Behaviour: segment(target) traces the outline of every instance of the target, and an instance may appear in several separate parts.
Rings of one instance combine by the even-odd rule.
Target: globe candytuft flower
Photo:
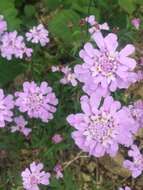
[[[117,154],[120,144],[127,147],[133,144],[133,135],[137,131],[136,124],[130,113],[130,110],[126,107],[121,107],[120,102],[114,101],[111,96],[107,96],[104,100],[103,104],[101,105],[101,99],[100,95],[92,94],[90,98],[87,96],[82,96],[80,100],[83,113],[72,114],[67,117],[67,122],[77,130],[72,133],[72,138],[73,138],[77,146],[84,151],[96,157],[101,157],[107,153],[111,156],[115,156]]]
[[[11,122],[12,120],[13,113],[12,110],[14,107],[14,102],[13,97],[14,96],[10,95],[5,96],[3,91],[4,90],[0,89],[0,128],[4,128],[6,126],[6,122]]]
[[[13,31],[15,32],[6,32],[2,35],[1,39],[1,43],[0,47],[1,55],[2,57],[8,59],[6,60],[11,60],[13,57],[14,55],[17,59],[18,58],[22,59],[24,56],[25,54],[27,57],[31,57],[31,55],[33,51],[31,48],[27,48],[24,42],[24,38],[22,36],[18,36],[17,33],[17,31]]]
[[[28,116],[31,118],[40,118],[43,122],[47,122],[52,119],[53,119],[53,113],[57,112],[56,111],[56,106],[58,103],[58,101],[56,97],[54,92],[52,92],[52,88],[48,86],[48,83],[46,82],[42,82],[39,87],[34,81],[30,82],[24,82],[23,85],[23,91],[16,92],[15,94],[16,98],[15,105],[18,106],[19,110],[22,112],[27,112]]]
[[[130,151],[129,149],[128,154],[132,159],[132,161],[128,160],[126,160],[123,162],[123,166],[129,170],[132,174],[132,177],[135,178],[141,175],[143,171],[143,156],[140,152],[140,151],[136,145],[132,145]]]
[[[48,35],[49,33],[47,29],[46,30],[43,24],[39,24],[38,26],[34,26],[31,30],[30,28],[30,31],[26,33],[26,35],[27,41],[31,41],[32,43],[36,43],[36,44],[40,43],[42,47],[43,46],[46,46],[47,42],[48,44],[50,40],[49,41]]]
[[[58,162],[54,168],[54,172],[56,173],[56,178],[58,179],[63,178],[63,173],[62,172],[63,168],[62,170],[62,165],[59,163]]]
[[[3,16],[1,14],[0,16],[0,35],[2,35],[7,29],[7,22],[5,21]]]
[[[15,117],[14,120],[14,121],[16,125],[12,126],[11,128],[11,132],[14,132],[19,131],[20,132],[27,137],[30,133],[32,130],[29,128],[24,127],[26,126],[28,122],[25,120],[23,116],[17,116],[19,117]]]
[[[118,190],[131,190],[131,188],[127,186],[126,186],[123,188],[120,187]]]
[[[61,71],[59,66],[52,66],[51,69],[52,72],[57,72]]]
[[[25,190],[39,190],[41,189],[37,186],[40,185],[49,185],[49,179],[51,175],[50,174],[50,173],[43,171],[42,171],[44,166],[43,165],[42,163],[35,164],[37,163],[34,162],[30,164],[30,168],[26,168],[21,174],[23,182],[23,186]]]
[[[67,65],[66,67],[62,67],[61,70],[61,71],[64,75],[64,76],[60,81],[60,83],[65,84],[71,84],[73,86],[77,86],[78,83],[77,82],[75,74],[72,72],[71,67],[70,69]]]
[[[72,69],[68,66],[63,67],[65,66],[52,66],[51,68],[52,72],[60,72],[64,74],[63,78],[60,79],[60,83],[65,85],[66,84],[70,84],[75,87],[75,85],[76,87],[78,83],[74,72],[72,72]]]
[[[52,141],[54,144],[58,144],[63,141],[63,137],[59,134],[56,134],[52,137]]]
[[[75,66],[74,70],[76,77],[80,82],[84,83],[83,89],[86,93],[90,94],[96,91],[98,91],[104,96],[108,95],[107,94],[107,93],[116,91],[119,87],[119,89],[124,89],[128,88],[131,84],[137,81],[137,74],[133,71],[136,66],[136,61],[132,58],[129,57],[135,50],[134,46],[130,44],[126,45],[121,51],[116,50],[118,45],[117,36],[112,33],[108,34],[105,38],[101,33],[102,32],[96,32],[98,33],[94,34],[94,39],[99,49],[94,48],[92,44],[88,42],[84,45],[84,49],[81,50],[79,54],[82,59],[83,59],[84,63],[79,65]]]
[[[85,18],[85,20],[86,22],[92,26],[96,24],[97,22],[94,15],[91,15]]]
[[[93,37],[96,32],[100,32],[102,30],[109,30],[109,27],[107,23],[106,22],[102,24],[99,24],[96,20],[94,15],[90,15],[90,16],[85,18],[85,21],[91,26],[88,31],[89,31],[90,35],[91,33],[91,38],[93,38]]]
[[[131,21],[132,25],[138,30],[140,26],[141,21],[140,18],[133,18]]]
[[[129,106],[130,111],[132,115],[138,126],[138,128],[143,128],[143,100],[136,100],[138,101],[134,102],[134,104]]]

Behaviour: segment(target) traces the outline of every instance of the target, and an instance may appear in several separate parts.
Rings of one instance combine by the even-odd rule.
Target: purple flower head
[[[138,30],[141,22],[140,18],[134,18],[134,20],[133,18],[131,22],[134,27]]]
[[[133,178],[135,178],[139,176],[139,174],[140,176],[143,170],[143,156],[140,152],[140,151],[136,145],[132,145],[131,148],[132,149],[128,151],[128,155],[133,158],[131,159],[134,161],[126,160],[123,162],[123,166],[129,170],[130,170],[130,171],[132,174]]]
[[[28,116],[31,118],[40,118],[43,122],[47,122],[51,119],[53,119],[53,114],[56,110],[56,107],[55,107],[58,103],[58,101],[56,97],[54,92],[52,92],[52,88],[48,86],[48,83],[46,82],[42,82],[39,87],[34,81],[30,82],[24,82],[23,85],[23,91],[19,92],[16,92],[15,95],[17,98],[15,104],[17,106],[18,106],[20,111],[23,112],[27,112]]]
[[[60,83],[65,84],[69,84],[69,83],[73,86],[77,86],[77,81],[74,73],[72,73],[71,68],[70,69],[67,65],[65,68],[64,66],[61,70],[61,71],[64,75],[64,76],[60,81]]]
[[[107,96],[104,100],[103,104],[101,106],[101,98],[96,94],[92,94],[90,98],[86,96],[82,96],[80,102],[81,100],[81,106],[83,113],[72,114],[67,117],[67,122],[77,130],[72,133],[72,137],[79,148],[93,156],[97,157],[101,157],[106,153],[111,156],[115,156],[118,152],[119,144],[121,144],[127,147],[133,143],[133,139],[132,134],[137,131],[134,120],[131,116],[130,111],[127,107],[121,107],[120,102],[114,101],[111,96]]]
[[[26,126],[28,122],[25,120],[23,116],[18,116],[20,117],[16,117],[15,116],[14,121],[16,125],[11,127],[11,132],[14,132],[19,131],[20,132],[27,137],[32,130],[28,128],[24,127]]]
[[[37,164],[34,162],[30,164],[30,169],[28,168],[25,169],[21,174],[23,182],[24,189],[27,190],[40,190],[38,186],[38,185],[42,184],[43,185],[49,185],[49,179],[51,175],[50,174],[50,173],[43,171],[42,172],[43,168],[43,164],[41,163]]]
[[[41,24],[37,25],[39,26],[35,26],[31,29],[30,30],[30,31],[26,33],[27,41],[31,41],[32,43],[36,43],[36,44],[40,43],[42,45],[40,46],[45,46],[48,42],[49,44],[49,40],[48,35],[49,34],[48,30],[46,30],[44,26]]]
[[[92,26],[96,24],[97,24],[97,22],[94,15],[91,15],[87,17],[86,16],[85,21]]]
[[[4,33],[7,29],[7,23],[8,22],[4,21],[3,17],[4,18],[1,14],[0,16],[0,35]]]
[[[6,122],[11,122],[12,120],[13,113],[12,110],[14,107],[14,102],[13,97],[14,96],[10,95],[5,96],[3,91],[4,90],[0,89],[0,128],[4,128],[6,124]]]
[[[63,141],[63,137],[59,134],[55,134],[52,138],[52,142],[55,144],[57,144]]]
[[[143,101],[141,100],[136,101],[132,106],[131,104],[129,107],[130,111],[132,115],[132,116],[137,123],[138,124],[138,128],[143,128]]]
[[[118,190],[131,190],[131,188],[127,186],[123,188],[120,187]]]
[[[17,58],[18,58],[22,59],[24,56],[25,55],[28,57],[30,57],[32,53],[33,50],[31,48],[27,48],[24,42],[24,38],[22,36],[18,36],[17,33],[17,31],[13,31],[15,32],[8,32],[4,33],[4,34],[1,39],[1,43],[2,43],[0,47],[1,55],[3,57],[9,60],[11,60],[13,55],[14,56]]]
[[[58,66],[52,66],[51,68],[52,72],[59,72],[60,71],[60,67]]]
[[[92,27],[90,28],[89,29],[89,34],[90,32],[92,39],[95,33],[100,31],[103,30],[109,30],[109,27],[107,23],[99,24],[96,20],[94,15],[92,15],[90,16],[85,18],[85,21]]]
[[[59,163],[58,162],[54,168],[54,172],[56,172],[56,178],[58,179],[63,178],[63,176],[62,169],[63,171],[61,164]]]
[[[84,45],[84,49],[81,50],[79,55],[83,59],[84,63],[81,65],[76,65],[74,70],[77,79],[84,84],[83,90],[87,93],[90,94],[93,92],[98,91],[104,96],[109,92],[113,92],[117,90],[117,88],[121,89],[125,88],[125,89],[129,87],[129,85],[137,81],[137,74],[133,71],[136,66],[136,61],[132,58],[128,57],[129,55],[133,53],[135,49],[134,46],[129,44],[124,47],[121,51],[116,51],[118,44],[117,37],[116,35],[112,33],[108,34],[105,38],[102,36],[101,32],[96,32],[98,33],[94,34],[94,39],[99,49],[95,49],[91,43],[87,43]]]

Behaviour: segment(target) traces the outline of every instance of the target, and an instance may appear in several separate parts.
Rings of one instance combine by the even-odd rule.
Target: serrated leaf
[[[72,9],[77,11],[85,15],[87,15],[89,7],[87,6],[82,6],[78,4],[74,3],[72,6]],[[95,15],[97,20],[99,19],[100,11],[93,6],[94,7],[90,7],[90,15]]]
[[[136,7],[135,0],[119,0],[119,4],[121,8],[125,10],[127,13],[132,14]]]
[[[49,28],[50,32],[54,34],[57,37],[61,39],[65,42],[69,44],[70,43],[72,42],[74,38],[72,34],[73,34],[73,31],[80,30],[79,26],[78,26],[80,18],[78,14],[75,12],[71,10],[63,10],[59,12],[51,19],[51,21],[49,23]]]
[[[0,14],[3,15],[4,15],[6,22],[7,20],[8,25],[8,29],[10,30],[14,30],[19,29],[20,25],[21,22],[19,18],[17,18],[17,11],[15,7],[14,0],[3,0],[5,1],[0,1]]]
[[[43,0],[44,5],[47,6],[48,9],[50,10],[54,10],[55,9],[62,4],[62,1],[60,0]]]
[[[0,10],[4,10],[6,8],[12,8],[10,7],[14,5],[14,0],[3,0],[5,1],[0,1]]]
[[[24,8],[24,10],[25,16],[30,18],[34,16],[36,12],[36,10],[34,6],[30,5],[26,5]]]

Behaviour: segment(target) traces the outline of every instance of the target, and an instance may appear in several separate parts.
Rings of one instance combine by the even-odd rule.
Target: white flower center
[[[115,135],[116,137],[117,132],[115,130],[116,126],[117,126],[115,122],[113,117],[109,114],[105,112],[100,112],[96,115],[93,115],[88,118],[88,126],[84,133],[84,134],[87,138],[88,139],[94,140],[98,142],[102,143],[106,145],[109,141],[112,137],[113,139]]]
[[[111,52],[108,54],[103,52],[100,57],[96,57],[94,61],[95,62],[93,67],[91,67],[92,76],[96,76],[100,74],[105,77],[107,78],[111,78],[109,79],[114,80],[116,70],[117,70],[118,63],[116,59],[117,53],[115,52]]]

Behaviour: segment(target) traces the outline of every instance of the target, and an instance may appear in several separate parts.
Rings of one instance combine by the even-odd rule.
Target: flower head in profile
[[[101,31],[102,30],[109,30],[109,27],[107,23],[106,22],[102,24],[99,24],[96,20],[94,15],[90,15],[90,16],[85,18],[85,21],[90,25],[89,32],[90,33],[92,38],[93,38],[93,35],[97,32]]]
[[[61,71],[64,75],[64,76],[60,81],[60,83],[65,84],[69,84],[69,83],[73,86],[77,86],[77,81],[75,75],[72,71],[71,68],[70,69],[67,65],[66,67],[62,67],[61,70]]]
[[[52,138],[52,142],[55,144],[57,144],[63,141],[63,137],[59,134],[55,134]]]
[[[134,104],[129,106],[129,108],[133,117],[137,123],[139,127],[139,128],[143,128],[143,100],[136,100],[138,101],[134,102]]]
[[[131,21],[132,25],[138,30],[141,22],[140,18],[133,18]]]
[[[90,97],[84,96],[81,97],[81,106],[83,113],[72,114],[67,117],[67,122],[77,130],[72,133],[72,138],[73,138],[77,146],[84,151],[96,157],[101,157],[107,153],[111,156],[115,156],[117,153],[119,148],[119,144],[123,145],[127,147],[133,144],[133,139],[132,134],[136,132],[137,130],[135,122],[130,113],[130,110],[126,107],[121,107],[121,105],[118,101],[114,101],[111,96],[107,96],[104,100],[103,104],[101,104],[101,97],[98,95],[92,94]]]
[[[43,164],[41,163],[36,164],[35,162],[34,162],[30,164],[30,168],[26,168],[21,174],[23,182],[24,189],[27,190],[39,190],[41,189],[37,186],[40,185],[49,185],[49,179],[51,175],[50,174],[50,173],[43,171]]]
[[[15,94],[16,98],[15,105],[18,106],[19,110],[22,112],[27,112],[28,116],[31,118],[40,118],[43,122],[47,122],[52,119],[53,119],[53,114],[56,110],[56,106],[58,103],[58,101],[56,97],[54,92],[52,92],[52,88],[48,86],[48,83],[46,82],[42,82],[39,87],[34,81],[30,82],[24,82],[23,85],[23,91],[17,92]]]
[[[1,14],[0,16],[0,35],[4,33],[7,29],[7,22],[5,21],[3,16]]]
[[[143,156],[140,152],[139,148],[135,145],[132,145],[130,150],[128,151],[128,155],[132,158],[132,162],[131,160],[125,160],[123,164],[123,166],[129,170],[132,174],[132,177],[135,178],[141,175],[143,171]]]
[[[136,82],[137,78],[137,74],[133,71],[136,66],[136,61],[132,58],[128,57],[134,52],[135,49],[134,46],[129,44],[127,45],[120,51],[117,50],[118,43],[116,35],[112,33],[108,34],[105,38],[101,33],[102,32],[98,32],[94,34],[94,39],[99,49],[94,48],[94,47],[91,43],[87,43],[84,45],[84,49],[81,50],[79,55],[83,59],[84,63],[80,65],[76,65],[74,70],[77,79],[84,84],[83,90],[87,93],[90,94],[93,92],[98,91],[104,96],[109,92],[113,92],[117,90],[117,88],[121,89],[125,89],[129,87],[132,83]]]
[[[36,43],[36,44],[40,43],[42,47],[43,46],[45,46],[48,42],[49,44],[49,40],[48,35],[49,33],[47,29],[46,30],[43,24],[39,24],[38,26],[34,26],[31,30],[30,28],[30,31],[26,33],[26,35],[27,41],[31,41],[32,43]]]
[[[13,31],[15,32],[5,32],[3,36],[2,34],[0,49],[1,53],[1,56],[7,59],[7,60],[11,60],[13,57],[14,55],[14,57],[22,59],[24,56],[25,54],[27,57],[31,57],[31,55],[33,51],[31,48],[27,48],[24,42],[24,38],[22,36],[18,36],[17,33],[17,31]]]
[[[0,89],[0,128],[4,128],[6,126],[6,122],[11,122],[12,120],[13,113],[12,110],[14,107],[14,102],[13,97],[14,96],[10,95],[5,96],[3,91],[4,90]]]
[[[85,20],[86,22],[92,26],[96,24],[97,22],[94,15],[91,15],[85,18]]]
[[[56,172],[56,178],[58,179],[63,178],[63,176],[62,169],[63,171],[61,164],[59,163],[58,162],[54,168],[54,172]]]
[[[52,72],[59,72],[60,71],[60,67],[58,66],[52,66],[51,69]]]
[[[125,188],[122,187],[121,189],[121,187],[117,190],[131,190],[131,188],[127,186],[123,187]]]
[[[23,135],[28,136],[29,134],[32,130],[29,128],[24,127],[26,126],[28,122],[25,120],[23,116],[17,116],[19,117],[15,117],[14,120],[14,121],[16,125],[11,127],[11,132],[15,132],[18,131],[22,133]]]

